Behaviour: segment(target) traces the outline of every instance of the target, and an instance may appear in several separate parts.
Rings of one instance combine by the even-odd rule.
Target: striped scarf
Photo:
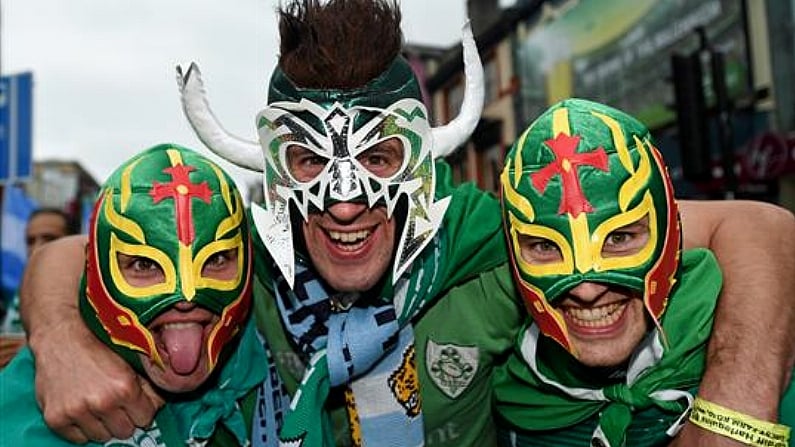
[[[332,295],[339,302],[354,301],[356,297],[333,295],[306,265],[297,263],[294,287],[290,288],[282,278],[277,278],[274,287],[280,315],[296,346],[309,360],[305,373],[283,422],[279,437],[283,445],[310,446],[334,446],[333,431],[327,412],[323,408],[331,387],[345,385],[349,420],[354,445],[405,446],[419,446],[425,444],[414,350],[414,336],[410,321],[436,293],[440,282],[436,279],[443,256],[438,234],[431,244],[433,255],[421,257],[409,275],[404,275],[395,284],[393,297],[386,297],[367,307],[357,307],[358,301],[347,310],[337,311],[332,310]]]

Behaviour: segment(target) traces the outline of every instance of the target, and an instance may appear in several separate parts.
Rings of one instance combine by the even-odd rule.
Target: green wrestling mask
[[[213,370],[224,348],[241,329],[250,309],[251,246],[242,200],[233,181],[215,163],[193,151],[174,145],[159,145],[141,153],[119,167],[102,187],[91,217],[86,268],[81,289],[80,304],[81,313],[94,333],[140,371],[147,365],[186,371],[198,368],[208,373]],[[205,315],[199,324],[178,313],[162,322],[163,315],[178,309],[200,308]]]
[[[680,233],[677,208],[667,171],[646,127],[636,119],[614,108],[581,99],[567,99],[553,106],[543,114],[522,134],[509,153],[501,177],[503,216],[514,276],[528,309],[542,332],[573,352],[565,320],[554,304],[564,294],[582,282],[597,282],[625,287],[641,294],[648,314],[657,322],[664,311],[677,273],[680,249]],[[620,256],[603,256],[602,250],[609,236],[615,231],[644,219],[648,221],[649,238],[636,253]],[[533,238],[555,244],[561,254],[554,263],[532,264],[523,259],[519,244],[520,238]]]

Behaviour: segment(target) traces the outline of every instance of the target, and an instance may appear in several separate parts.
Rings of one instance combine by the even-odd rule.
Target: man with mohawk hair
[[[265,201],[251,206],[256,255],[255,312],[259,328],[274,355],[273,382],[261,390],[254,427],[279,425],[282,441],[291,445],[495,445],[496,435],[490,407],[492,370],[508,353],[523,317],[507,270],[498,201],[468,184],[453,188],[448,166],[433,161],[463,144],[477,124],[483,101],[482,70],[471,33],[466,28],[463,41],[467,87],[460,115],[444,127],[431,127],[416,78],[400,55],[400,12],[394,2],[381,0],[295,0],[280,8],[281,57],[269,85],[268,105],[255,118],[259,143],[229,135],[210,111],[197,67],[179,73],[183,105],[192,125],[207,146],[231,162],[263,173]],[[36,314],[36,298],[48,295],[69,303],[50,278],[29,281],[31,346],[44,354],[39,372],[42,401],[52,409],[48,420],[69,437],[100,439],[110,433],[125,432],[151,414],[151,405],[142,397],[133,374],[78,336],[85,330],[70,322],[51,332],[35,330],[47,324],[46,315]],[[121,383],[104,383],[93,396],[76,396],[72,391],[75,381],[55,373],[76,359],[113,370]],[[689,231],[695,244],[706,245],[717,232],[730,231],[738,225],[737,207],[706,209],[692,206],[688,214],[700,216]],[[34,266],[33,278],[53,267],[67,276],[58,247]],[[776,222],[749,231],[747,243],[758,244],[782,227]],[[74,340],[75,348],[68,358],[52,350],[62,339]],[[727,273],[741,281],[754,281],[740,269]],[[281,405],[282,384],[292,398],[289,408]],[[787,301],[780,291],[768,298],[774,304]],[[254,429],[253,443],[264,443],[263,434]],[[775,241],[770,248],[777,252],[788,246]],[[768,265],[770,260],[762,255],[757,262]],[[70,253],[79,255],[79,243]]]
[[[789,427],[730,412],[695,395],[701,380],[715,308],[722,283],[720,270],[713,253],[703,248],[681,251],[681,233],[672,184],[661,156],[645,126],[636,119],[611,107],[581,99],[567,99],[552,106],[530,125],[510,151],[501,178],[503,218],[514,279],[531,316],[508,362],[495,373],[495,401],[503,431],[500,445],[519,447],[544,446],[667,446],[693,411],[690,421],[715,432],[720,418],[729,429],[719,434],[757,446],[788,446]],[[791,419],[795,410],[795,388],[786,395],[780,412]],[[734,426],[726,416],[739,415]]]

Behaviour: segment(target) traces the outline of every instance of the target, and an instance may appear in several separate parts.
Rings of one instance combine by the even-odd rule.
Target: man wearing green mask
[[[151,425],[137,429],[130,438],[111,440],[103,445],[176,446],[217,440],[227,445],[248,445],[248,425],[237,402],[263,381],[266,374],[265,352],[249,316],[251,304],[251,247],[244,206],[234,183],[214,162],[184,147],[168,144],[147,149],[120,166],[102,187],[90,221],[86,263],[79,291],[79,304],[82,317],[95,336],[122,358],[158,391],[151,398],[166,401]],[[2,444],[19,446],[72,445],[46,427],[33,390],[34,359],[26,348],[0,375],[0,410],[3,420]],[[82,385],[80,389],[91,389],[91,382]]]
[[[693,411],[692,422],[711,430],[729,413],[703,399],[694,398],[703,374],[709,337],[723,277],[712,253],[704,249],[682,250],[678,209],[666,167],[647,129],[636,119],[611,107],[580,99],[567,99],[551,107],[529,126],[508,154],[501,178],[503,217],[514,279],[532,319],[519,336],[511,358],[495,375],[495,404],[503,428],[501,442],[507,446],[667,446]],[[786,446],[789,428],[742,415],[733,429],[718,433],[749,444]],[[795,409],[791,402],[780,410],[785,416]]]

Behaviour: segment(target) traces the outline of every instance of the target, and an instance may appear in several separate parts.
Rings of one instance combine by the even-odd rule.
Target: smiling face
[[[576,357],[589,362],[581,349],[590,349],[591,342],[615,337],[628,340],[624,347],[632,345],[645,330],[645,318],[658,320],[662,315],[677,277],[680,239],[677,209],[667,171],[647,129],[637,119],[610,107],[580,99],[569,99],[552,106],[525,131],[508,154],[501,177],[503,218],[515,280],[535,323],[542,333],[558,342]],[[614,358],[594,355],[594,363],[613,362]],[[620,358],[629,352],[622,348]],[[595,292],[599,285],[605,290]]]
[[[649,325],[641,294],[626,287],[602,283],[585,281],[564,292],[554,306],[563,317],[568,331],[573,354],[584,365],[594,367],[611,367],[619,365],[628,359],[649,329]],[[620,228],[612,232],[606,237],[600,254],[606,259],[636,255],[648,245],[650,233],[648,215],[639,221]],[[547,239],[530,236],[520,236],[518,240],[521,256],[526,263],[537,266],[552,264],[562,261],[562,253],[556,243]]]
[[[343,202],[333,205],[321,214],[311,214],[302,227],[308,253],[317,271],[335,290],[343,292],[362,292],[374,287],[387,271],[393,257],[394,245],[395,223],[393,219],[387,219],[385,207],[367,208],[365,204]]]
[[[348,90],[296,88],[279,69],[274,72],[269,91],[269,104],[257,117],[259,139],[265,157],[264,206],[255,203],[253,214],[259,236],[288,283],[292,286],[297,245],[294,238],[305,237],[307,254],[326,282],[346,290],[368,288],[391,273],[393,282],[411,266],[412,262],[433,238],[440,226],[447,204],[435,198],[435,171],[432,152],[433,138],[418,82],[407,62],[398,56],[383,73],[362,87]],[[298,220],[296,214],[300,214],[302,228],[292,228]]]
[[[336,290],[343,292],[365,291],[373,287],[385,274],[393,258],[396,222],[388,216],[386,208],[382,203],[370,208],[364,203],[349,201],[330,204],[324,211],[310,213],[302,228],[309,257],[320,275]],[[373,175],[383,178],[394,176],[402,166],[404,161],[403,146],[397,138],[390,138],[357,155],[356,162]],[[308,182],[319,176],[328,161],[302,146],[293,146],[287,149],[288,168],[292,176],[300,181]]]

